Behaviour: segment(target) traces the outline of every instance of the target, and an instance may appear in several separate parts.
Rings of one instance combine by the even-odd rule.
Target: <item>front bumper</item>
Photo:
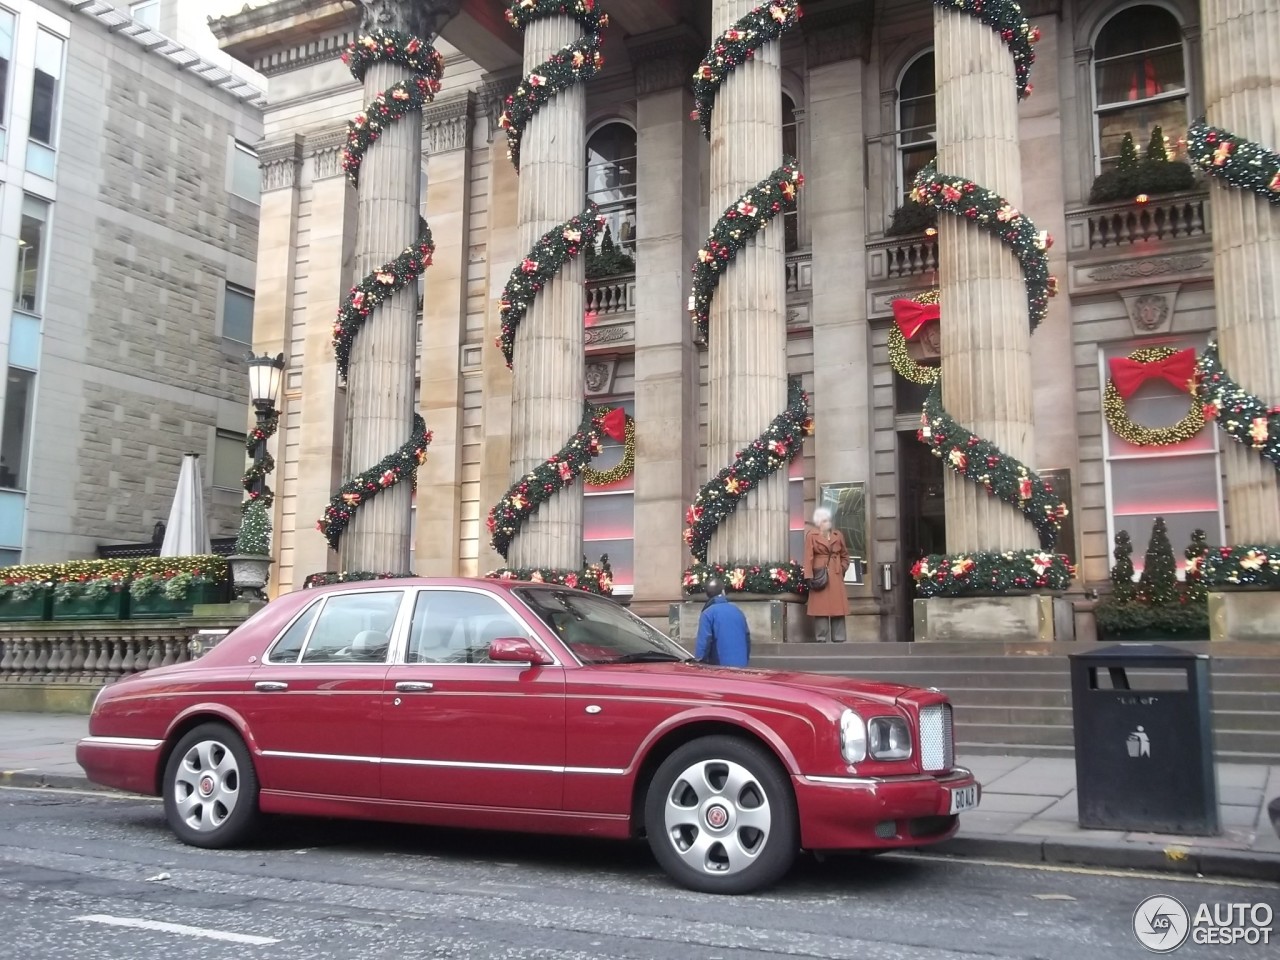
[[[980,801],[981,789],[970,770],[957,767],[945,774],[933,775],[923,774],[878,778],[817,777],[798,775],[792,777],[798,807],[802,846],[808,850],[866,850],[924,846],[950,838],[959,828],[959,815],[950,814],[952,790],[976,785]]]
[[[84,770],[89,780],[97,784],[121,790],[148,795],[158,795],[160,757],[164,742],[160,740],[114,737],[90,736],[78,742],[76,750],[76,760]]]

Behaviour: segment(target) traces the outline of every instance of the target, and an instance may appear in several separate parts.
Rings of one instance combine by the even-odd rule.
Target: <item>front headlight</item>
[[[846,762],[852,764],[860,762],[866,758],[867,752],[867,746],[866,725],[861,716],[852,710],[846,708],[841,717],[840,724],[841,746],[842,754]]]
[[[907,722],[900,717],[879,717],[869,720],[868,727],[869,751],[872,757],[879,760],[902,760],[909,759],[912,753],[912,744],[910,732]]]

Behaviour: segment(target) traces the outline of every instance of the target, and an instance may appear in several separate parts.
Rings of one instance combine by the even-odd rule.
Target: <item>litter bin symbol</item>
[[[1138,726],[1135,732],[1131,733],[1127,739],[1127,747],[1130,758],[1150,757],[1150,741],[1142,726]]]

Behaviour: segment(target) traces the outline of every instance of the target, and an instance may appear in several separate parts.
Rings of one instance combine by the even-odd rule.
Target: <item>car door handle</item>
[[[396,691],[401,692],[429,692],[433,690],[434,686],[431,682],[422,682],[402,681],[395,684]]]
[[[286,682],[270,681],[259,681],[255,683],[255,689],[261,692],[281,692],[288,689],[288,685]]]

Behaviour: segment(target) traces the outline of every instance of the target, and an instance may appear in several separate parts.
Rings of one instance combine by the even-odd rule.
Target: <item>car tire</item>
[[[664,760],[651,779],[645,799],[645,826],[649,845],[660,866],[676,882],[692,890],[717,894],[744,894],[771,886],[786,874],[798,856],[799,839],[796,805],[789,778],[771,753],[759,745],[732,736],[708,736],[683,745]]]
[[[259,784],[250,754],[242,739],[232,728],[220,723],[205,723],[191,730],[180,739],[169,756],[164,773],[163,792],[165,814],[170,827],[178,838],[189,845],[206,848],[227,848],[242,844],[253,835],[261,821],[258,805]]]

